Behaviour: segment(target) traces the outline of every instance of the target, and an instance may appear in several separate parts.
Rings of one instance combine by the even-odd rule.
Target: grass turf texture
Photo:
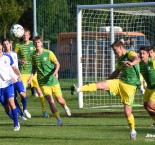
[[[19,118],[19,121],[21,125],[21,129],[18,133],[13,131],[13,127],[12,120],[8,118],[8,116],[4,113],[4,109],[0,106],[1,111],[0,116],[0,145],[61,145],[124,145],[128,144],[139,145],[145,144],[150,145],[155,143],[155,137],[151,137],[147,138],[146,135],[149,134],[155,135],[155,127],[150,126],[153,122],[144,109],[139,107],[133,108],[135,118],[137,134],[137,141],[129,141],[129,128],[126,120],[123,113],[123,108],[101,109],[78,109],[77,98],[76,96],[71,96],[70,91],[66,89],[63,93],[68,105],[72,112],[72,117],[67,117],[64,111],[60,105],[56,103],[62,117],[63,122],[63,126],[56,126],[57,123],[55,118],[51,116],[52,117],[46,118],[42,118],[42,113],[41,109],[40,104],[37,97],[29,96],[28,99],[28,108],[27,108],[32,115],[32,118],[24,121]],[[49,114],[50,112],[49,107],[47,103],[47,110]]]

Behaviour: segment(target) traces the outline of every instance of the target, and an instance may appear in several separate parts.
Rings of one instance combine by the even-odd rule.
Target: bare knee
[[[43,96],[43,94],[40,88],[36,88],[36,93],[37,91],[38,96]]]
[[[63,97],[56,97],[57,102],[60,104],[64,105],[65,103],[65,101]]]
[[[26,93],[25,92],[21,92],[23,93],[20,93],[21,98],[25,98],[26,97]]]
[[[125,104],[124,107],[124,113],[127,118],[131,116],[130,115],[132,114],[132,107],[128,105]]]
[[[151,111],[155,111],[155,101],[148,101],[150,102],[145,102],[144,104],[144,108],[148,111],[153,112]]]
[[[97,84],[96,82],[97,89],[100,90],[109,90],[109,84],[106,82],[98,82]]]

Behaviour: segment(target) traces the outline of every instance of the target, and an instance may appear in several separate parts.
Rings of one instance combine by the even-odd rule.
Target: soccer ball
[[[11,27],[10,31],[10,35],[15,37],[20,38],[22,37],[24,33],[24,29],[21,25],[17,24],[15,24]]]

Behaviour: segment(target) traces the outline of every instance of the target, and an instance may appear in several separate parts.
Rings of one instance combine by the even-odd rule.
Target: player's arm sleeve
[[[15,64],[13,59],[11,55],[8,55],[8,56],[10,60],[10,66],[14,66]]]
[[[54,62],[58,61],[55,55],[52,51],[50,51],[49,56],[50,61]]]
[[[131,61],[133,66],[134,65],[135,65],[139,63],[140,62],[140,58],[139,58],[137,53],[133,51],[131,51],[128,55],[128,57]]]

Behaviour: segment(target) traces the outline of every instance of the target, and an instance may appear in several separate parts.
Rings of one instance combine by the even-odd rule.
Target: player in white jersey
[[[26,116],[27,118],[31,118],[31,114],[27,111],[26,106],[27,108],[27,101],[26,92],[23,84],[22,81],[18,81],[17,79],[18,77],[13,71],[11,67],[10,68],[10,73],[12,76],[13,79],[14,77],[14,81],[15,97],[15,102],[18,112],[23,120],[28,120],[25,117]],[[18,59],[17,54],[13,51],[11,49],[11,44],[10,40],[6,38],[6,39],[3,40],[3,45],[5,53],[10,54],[12,57],[14,61],[15,66],[18,68]],[[23,107],[23,112],[21,109],[19,104],[17,100],[17,95],[16,91],[17,92],[20,94],[21,100]],[[25,113],[25,116],[24,115]]]
[[[14,122],[14,131],[19,131],[20,129],[20,124],[19,126],[17,111],[16,106],[14,100],[14,89],[12,79],[10,75],[10,65],[16,74],[17,74],[19,82],[21,79],[21,75],[18,69],[17,69],[11,56],[7,54],[3,54],[2,48],[2,44],[0,41],[0,89],[1,93],[0,96],[0,100],[4,108],[8,108],[8,111],[11,107],[12,117],[12,118]]]

